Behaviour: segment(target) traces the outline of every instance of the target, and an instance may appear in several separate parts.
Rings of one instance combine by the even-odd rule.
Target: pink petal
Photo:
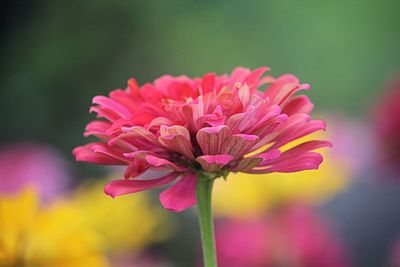
[[[202,94],[204,95],[212,91],[213,90],[216,78],[216,74],[214,73],[209,73],[205,75],[204,75],[202,80],[201,91],[202,89]]]
[[[194,158],[192,151],[193,150],[190,139],[190,135],[187,129],[183,126],[175,125],[170,127],[162,125],[160,129],[160,133],[161,135],[158,139],[160,143],[164,145],[167,148],[171,150],[182,154],[191,159],[195,159]]]
[[[147,127],[149,130],[153,128],[153,127],[159,130],[160,126],[164,125],[171,126],[173,123],[174,122],[169,119],[164,117],[157,117],[152,120]]]
[[[270,68],[266,67],[261,67],[259,68],[254,70],[244,79],[244,83],[248,83],[246,84],[251,85],[258,86],[259,84],[258,79],[266,72],[270,70]]]
[[[294,172],[306,170],[318,169],[319,165],[322,163],[323,159],[322,155],[318,153],[312,152],[308,152],[296,158],[292,158],[291,160],[287,160],[280,162],[282,163],[275,164],[270,168],[267,170],[270,172]]]
[[[198,143],[204,155],[214,155],[219,154],[220,151],[222,146],[223,141],[226,139],[229,131],[229,127],[225,125],[218,125],[220,126],[210,127],[205,127],[198,131],[196,137]]]
[[[293,98],[289,101],[287,103],[284,107],[282,111],[284,113],[288,115],[289,116],[299,113],[304,113],[308,114],[312,111],[314,106],[313,104],[308,97],[304,95],[300,95]]]
[[[179,212],[196,204],[196,192],[197,177],[195,173],[190,173],[180,178],[178,182],[164,191],[160,195],[160,202],[162,203],[163,207],[167,209],[175,212]]]
[[[277,149],[272,149],[272,150],[252,156],[248,158],[245,158],[239,161],[238,165],[233,168],[232,167],[232,171],[244,171],[244,172],[252,169],[260,164],[261,162],[278,158],[281,154],[281,152]]]
[[[251,105],[249,105],[246,110],[246,111],[242,113],[238,113],[233,115],[228,119],[226,124],[230,127],[231,132],[236,133],[242,132],[249,126],[253,125],[257,119],[256,119],[254,115],[255,107]]]
[[[162,177],[150,180],[117,180],[109,182],[104,188],[104,192],[114,198],[118,196],[138,192],[154,188],[163,186],[171,182],[179,176],[179,173],[173,172],[169,174]]]
[[[94,112],[98,114],[97,115],[96,117],[101,118],[105,118],[110,121],[112,121],[112,122],[117,120],[120,119],[120,116],[114,112],[106,108],[99,106],[91,106],[89,110],[90,113]]]
[[[122,127],[121,129],[124,134],[121,135],[116,138],[130,138],[134,139],[139,138],[144,141],[149,143],[158,145],[159,143],[155,135],[146,129],[140,126],[135,126],[131,127]]]
[[[106,136],[106,131],[110,128],[112,124],[110,122],[98,120],[96,120],[91,122],[86,125],[85,130],[84,136],[87,137],[91,135],[93,135],[101,139],[105,140],[109,139],[107,135]]]
[[[238,172],[239,171],[246,172],[244,171],[250,170],[257,166],[261,161],[262,163],[262,158],[245,158],[241,160],[240,160],[238,164],[234,167],[229,169],[232,171]]]
[[[203,127],[205,123],[206,124],[214,127],[214,126],[218,126],[224,124],[226,120],[226,116],[223,115],[222,109],[220,105],[218,105],[211,114],[206,114],[203,116],[199,117],[196,121],[196,125]]]
[[[208,172],[213,172],[218,171],[231,161],[233,160],[233,156],[225,154],[223,155],[204,155],[199,157],[198,156],[196,160],[201,164],[203,169]]]
[[[320,130],[325,130],[326,126],[325,122],[321,120],[314,120],[307,123],[300,123],[289,128],[285,130],[279,135],[272,140],[277,142],[270,148],[278,148],[294,140]]]
[[[296,146],[284,152],[281,156],[281,158],[288,158],[294,155],[305,153],[310,151],[315,150],[319,148],[326,147],[332,147],[332,143],[328,141],[316,140],[311,140],[313,141],[309,141]]]
[[[101,105],[101,106],[111,110],[117,114],[122,118],[129,119],[132,115],[132,113],[125,107],[119,103],[112,99],[104,96],[97,96],[93,98],[92,103]]]
[[[260,138],[256,135],[239,134],[235,134],[233,135],[228,137],[223,143],[221,149],[221,154],[227,154],[232,155],[235,159],[239,158],[248,153],[251,148],[258,142]]]
[[[232,72],[229,79],[228,85],[231,87],[232,87],[238,82],[242,83],[245,78],[250,74],[250,70],[248,68],[240,67],[236,67]]]
[[[148,154],[148,155],[145,156],[145,159],[149,165],[156,167],[167,167],[175,171],[180,172],[187,170],[187,168],[181,167],[170,161],[153,155]]]
[[[119,151],[100,142],[93,142],[95,143],[90,143],[84,146],[78,147],[74,149],[72,153],[75,157],[77,161],[81,161],[94,163],[108,165],[125,165],[129,163],[129,160],[123,156],[122,152]]]
[[[304,89],[309,89],[309,84],[299,84],[299,81],[296,76],[289,74],[285,74],[276,79],[265,91],[265,96],[269,97],[272,103],[281,105],[293,95],[297,91]]]
[[[128,166],[124,173],[124,175],[125,179],[132,178],[136,177],[142,174],[146,171],[147,171],[150,166],[145,162],[142,160],[135,158],[134,158]]]

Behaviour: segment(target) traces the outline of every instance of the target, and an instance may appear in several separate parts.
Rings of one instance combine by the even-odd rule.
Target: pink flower
[[[40,195],[45,201],[53,198],[64,191],[67,187],[69,176],[67,172],[66,163],[57,152],[47,146],[30,143],[19,143],[15,144],[10,144],[0,149],[0,194],[12,194],[17,193],[26,187],[34,187],[39,191]]]
[[[309,89],[309,84],[300,84],[295,76],[287,74],[276,78],[269,76],[262,76],[269,68],[263,67],[252,71],[245,68],[237,68],[229,75],[217,76],[213,73],[206,74],[201,78],[163,76],[140,87],[134,79],[129,80],[127,90],[118,89],[111,92],[109,97],[99,96],[94,97],[91,109],[101,120],[96,120],[89,123],[86,128],[85,136],[95,135],[100,141],[76,148],[73,152],[77,160],[101,164],[118,165],[126,165],[125,179],[110,182],[105,188],[105,192],[113,197],[162,186],[177,180],[175,184],[160,194],[161,204],[168,210],[180,211],[196,204],[195,192],[197,173],[202,172],[215,177],[226,176],[228,172],[266,173],[273,172],[293,172],[317,168],[322,161],[322,155],[312,151],[320,147],[329,146],[329,142],[316,140],[304,143],[285,151],[279,149],[294,140],[319,130],[325,129],[325,123],[320,120],[311,120],[309,114],[314,106],[305,95],[293,96],[297,91]],[[139,176],[148,170],[163,170],[166,175],[153,179],[143,179]],[[258,91],[261,87],[266,87],[265,92]],[[255,151],[252,156],[246,155]]]
[[[265,217],[237,220],[223,220],[217,224],[216,233],[218,261],[220,267],[227,267],[231,266],[240,267],[298,266],[311,267],[341,267],[350,266],[341,244],[328,228],[312,210],[306,206],[296,205],[298,206],[287,207],[275,213],[271,213],[269,217]]]
[[[385,164],[400,170],[400,103],[400,76],[391,81],[387,87],[387,91],[377,103],[374,113],[374,123],[375,129],[378,139],[377,141],[381,150],[381,156]]]
[[[395,242],[393,247],[389,258],[390,264],[391,267],[400,267],[400,239],[398,238]]]

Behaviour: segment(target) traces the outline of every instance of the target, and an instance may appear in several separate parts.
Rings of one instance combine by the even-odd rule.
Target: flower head
[[[206,74],[201,78],[163,76],[140,87],[134,79],[129,80],[126,90],[117,89],[111,92],[109,97],[99,96],[94,97],[91,109],[101,119],[89,123],[86,128],[85,136],[94,135],[101,141],[76,148],[73,152],[77,160],[103,164],[127,166],[125,173],[125,179],[113,181],[105,186],[105,192],[113,197],[162,186],[179,179],[174,185],[161,193],[160,200],[165,208],[175,211],[180,211],[196,204],[195,189],[199,172],[208,178],[225,177],[230,172],[264,173],[277,172],[293,172],[318,168],[323,159],[320,154],[312,151],[320,147],[329,146],[329,142],[317,140],[306,142],[282,152],[280,148],[292,141],[319,130],[325,129],[325,123],[320,120],[311,120],[310,115],[313,105],[306,95],[293,96],[297,91],[309,89],[309,84],[300,84],[295,76],[287,74],[279,77],[262,76],[269,68],[263,67],[252,71],[245,68],[237,68],[229,75],[218,76],[213,73]],[[153,179],[143,179],[139,176],[148,170],[160,170],[165,173],[161,177]],[[265,87],[265,91],[258,90]]]

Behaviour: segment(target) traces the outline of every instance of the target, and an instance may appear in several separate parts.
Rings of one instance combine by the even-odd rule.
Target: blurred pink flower
[[[86,127],[85,136],[94,135],[102,141],[75,148],[73,152],[77,160],[100,164],[117,165],[126,165],[125,179],[110,182],[105,188],[105,192],[113,197],[163,186],[181,177],[174,185],[161,193],[160,200],[165,208],[175,211],[180,211],[196,204],[195,192],[197,173],[201,172],[213,177],[226,176],[228,172],[266,173],[273,172],[293,172],[318,168],[323,159],[320,154],[312,151],[321,147],[330,146],[330,142],[315,140],[304,143],[285,151],[280,151],[281,147],[297,139],[317,131],[325,129],[324,121],[311,119],[309,114],[314,106],[305,95],[293,96],[297,91],[310,89],[308,84],[300,84],[295,76],[288,74],[278,77],[262,76],[269,68],[263,67],[252,71],[245,68],[237,68],[229,75],[217,76],[213,73],[206,74],[201,78],[190,78],[186,76],[173,77],[166,75],[139,87],[134,79],[129,80],[127,90],[118,89],[110,93],[109,97],[101,96],[94,97],[91,111],[96,112],[98,117],[104,119],[91,122]],[[148,170],[165,170],[168,174],[155,179],[141,179],[139,176]],[[266,85],[265,93],[257,90]],[[252,156],[244,157],[247,153],[254,152]]]
[[[326,120],[330,126],[329,130],[328,137],[335,145],[332,149],[331,156],[346,164],[352,172],[357,172],[363,170],[376,160],[376,145],[372,136],[364,133],[371,131],[370,127],[366,125],[363,121],[349,118],[349,116],[342,114],[335,114],[334,116],[330,115],[326,116]]]
[[[374,124],[379,146],[382,160],[383,159],[384,163],[400,170],[400,76],[390,81],[385,92],[376,105],[374,112]]]
[[[389,259],[390,261],[390,265],[388,266],[395,267],[400,267],[400,238],[398,239],[397,239],[395,243],[393,248],[392,249],[391,254]]]
[[[58,153],[49,147],[44,145],[29,143],[8,144],[0,149],[0,194],[13,194],[18,192],[22,189],[30,186],[35,188],[39,192],[41,197],[45,200],[51,199],[66,189],[69,177],[67,172],[66,164]]]
[[[257,267],[282,266],[289,267],[293,266],[298,267],[341,267],[350,266],[346,257],[343,249],[336,238],[322,222],[320,219],[311,209],[304,206],[293,206],[284,208],[263,218],[255,218],[239,220],[224,220],[217,224],[216,233],[218,261],[220,267]]]

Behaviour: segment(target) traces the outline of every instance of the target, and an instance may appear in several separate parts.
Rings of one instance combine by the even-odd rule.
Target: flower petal
[[[288,115],[289,116],[299,113],[304,113],[308,114],[312,111],[314,106],[313,104],[308,97],[304,95],[300,95],[293,98],[287,102],[282,111],[284,113]]]
[[[235,134],[233,135],[228,137],[223,143],[221,149],[221,154],[227,154],[231,155],[236,159],[240,158],[244,155],[251,151],[248,151],[261,139],[256,135],[239,134]]]
[[[95,143],[90,143],[86,145],[75,148],[72,153],[77,161],[89,162],[94,163],[106,165],[125,165],[129,164],[129,160],[123,156],[122,152],[119,151],[100,142],[93,142]]]
[[[175,171],[180,172],[187,170],[187,168],[181,167],[170,161],[150,154],[146,155],[145,154],[145,159],[148,164],[154,167],[167,167]]]
[[[196,192],[197,177],[195,173],[189,173],[181,178],[177,183],[165,190],[160,194],[160,201],[164,208],[175,212],[179,212],[196,204]]]
[[[226,154],[222,155],[205,155],[201,156],[196,159],[201,165],[204,170],[208,172],[213,172],[218,171],[231,161],[234,159],[233,156]]]
[[[210,127],[205,127],[198,131],[196,137],[198,143],[204,155],[214,155],[219,154],[220,151],[222,146],[223,141],[226,139],[229,131],[229,127],[225,125],[218,125],[220,126]]]
[[[238,165],[231,169],[233,171],[240,171],[245,172],[252,169],[257,166],[264,161],[278,158],[281,154],[281,152],[277,149],[273,149],[266,152],[255,155],[248,158],[245,158],[239,161]]]
[[[120,116],[121,118],[128,119],[132,116],[132,113],[125,107],[121,104],[110,98],[103,96],[95,96],[92,101],[92,103],[100,105],[112,111]]]
[[[131,180],[115,180],[110,182],[105,186],[104,191],[106,194],[114,198],[118,196],[138,192],[145,190],[163,186],[171,182],[179,176],[179,173],[173,172],[169,174],[159,178],[148,180],[139,180],[135,179]]]

